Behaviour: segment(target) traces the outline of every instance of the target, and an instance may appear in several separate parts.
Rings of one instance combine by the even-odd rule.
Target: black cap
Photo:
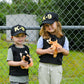
[[[42,22],[40,26],[40,27],[46,23],[49,24],[53,24],[54,22],[60,20],[58,18],[58,14],[57,14],[53,12],[49,12],[45,14],[42,18]]]
[[[25,33],[23,34],[27,35],[26,30],[26,28],[24,26],[20,25],[16,25],[12,27],[11,32],[11,36],[15,36],[21,33]]]

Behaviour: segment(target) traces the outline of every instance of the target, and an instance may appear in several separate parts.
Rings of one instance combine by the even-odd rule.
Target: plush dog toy
[[[57,51],[58,46],[59,47],[63,48],[62,47],[57,41],[58,40],[54,41],[51,41],[51,38],[46,41],[50,44],[51,44],[51,49],[55,50],[54,51],[54,53],[53,57],[56,58],[58,52]]]
[[[30,62],[30,57],[27,52],[26,50],[25,53],[20,53],[21,59],[26,62],[28,62],[28,64],[30,64],[31,60]],[[25,66],[21,66],[22,69],[28,69],[29,65],[26,66],[24,67]]]

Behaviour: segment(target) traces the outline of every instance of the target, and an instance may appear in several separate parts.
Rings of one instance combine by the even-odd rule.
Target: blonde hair
[[[63,36],[61,23],[58,21],[57,24],[57,28],[55,32],[56,32],[56,36],[59,38],[61,38]],[[45,39],[49,39],[50,38],[49,34],[46,30],[44,26],[42,26],[40,30],[40,36],[41,36]]]

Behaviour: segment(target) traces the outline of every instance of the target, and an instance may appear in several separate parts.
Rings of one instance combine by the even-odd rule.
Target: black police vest
[[[62,53],[58,53],[56,58],[53,58],[53,55],[50,54],[46,54],[39,56],[40,60],[40,62],[45,63],[49,63],[53,64],[62,65],[62,61],[63,55]],[[63,47],[65,40],[65,36],[64,36],[60,38],[58,38],[54,35],[50,35],[52,41],[55,41],[57,39],[59,44]],[[43,39],[43,49],[46,49],[50,47],[52,45],[48,44],[47,40]]]
[[[25,53],[25,51],[27,51],[29,55],[29,48],[25,45],[24,44],[24,48],[16,48],[14,44],[9,47],[10,48],[12,49],[13,56],[13,60],[16,61],[21,61],[21,58],[20,53]],[[28,75],[28,69],[21,69],[21,67],[19,66],[14,67],[16,66],[10,66],[10,70],[9,68],[10,72],[9,70],[9,75],[16,76],[24,76]]]

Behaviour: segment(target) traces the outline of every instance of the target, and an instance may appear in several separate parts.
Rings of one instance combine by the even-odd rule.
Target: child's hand
[[[51,47],[46,50],[48,54],[53,54],[54,53],[54,49],[53,51],[52,47]]]
[[[63,48],[59,47],[57,47],[57,52],[60,53],[63,51]]]
[[[57,50],[58,53],[63,53],[66,57],[69,53],[69,51],[64,49],[65,48],[62,48],[58,47]]]
[[[22,65],[20,66],[24,66],[24,67],[28,65],[28,62],[24,62],[22,59],[20,64]]]

